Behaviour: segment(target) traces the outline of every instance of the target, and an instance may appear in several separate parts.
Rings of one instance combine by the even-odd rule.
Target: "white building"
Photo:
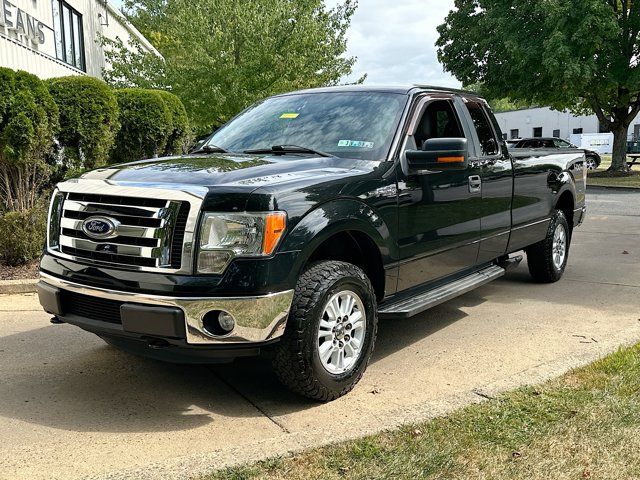
[[[496,117],[504,135],[509,139],[535,137],[556,137],[570,140],[572,135],[587,134],[596,134],[603,133],[596,115],[576,116],[568,112],[561,112],[552,110],[548,107],[542,107],[497,113]],[[640,139],[640,115],[631,124],[629,131],[629,140]]]
[[[149,52],[160,55],[154,48],[125,18],[108,0],[0,0],[0,66],[18,70],[25,70],[43,79],[76,74],[85,74],[100,78],[104,67],[108,67],[103,50],[99,41],[100,35],[113,40],[119,38],[126,45],[130,45],[131,39],[135,39]]]

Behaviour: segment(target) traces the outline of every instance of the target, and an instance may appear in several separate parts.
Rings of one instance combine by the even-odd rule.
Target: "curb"
[[[24,279],[22,280],[0,280],[0,294],[13,294],[36,293],[36,285],[38,281],[37,279]]]
[[[603,185],[593,185],[587,184],[587,190],[610,190],[625,191],[640,192],[640,187],[617,186]]]
[[[613,337],[605,339],[593,350],[565,355],[474,388],[430,400],[417,404],[392,410],[372,424],[365,424],[359,432],[340,433],[330,437],[310,431],[295,432],[262,440],[247,443],[241,447],[209,452],[201,452],[167,459],[165,462],[136,466],[108,472],[83,476],[81,480],[132,480],[142,478],[149,480],[183,480],[216,473],[227,467],[235,467],[274,458],[286,458],[315,448],[356,439],[405,426],[428,421],[446,415],[470,405],[484,402],[504,393],[525,386],[536,385],[558,377],[602,358],[623,346],[630,346],[640,341],[638,327],[631,327],[619,332]]]

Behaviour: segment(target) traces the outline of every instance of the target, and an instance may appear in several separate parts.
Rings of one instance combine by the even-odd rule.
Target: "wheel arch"
[[[294,269],[297,278],[309,264],[322,260],[336,260],[351,263],[361,268],[368,276],[373,286],[378,300],[382,300],[387,290],[392,287],[386,280],[385,265],[390,262],[393,254],[393,243],[390,230],[386,223],[370,206],[356,200],[346,199],[324,204],[310,212],[296,225],[283,242],[282,250],[300,250]]]
[[[570,188],[564,188],[558,196],[555,205],[555,209],[560,210],[563,212],[567,220],[570,229],[572,229],[574,224],[574,220],[575,196]]]

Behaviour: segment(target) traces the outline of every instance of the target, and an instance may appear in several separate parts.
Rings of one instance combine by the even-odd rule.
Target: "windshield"
[[[331,154],[340,157],[370,160],[380,160],[386,157],[408,97],[401,94],[377,92],[335,92],[298,94],[269,98],[250,107],[215,133],[205,144],[215,146],[231,152],[243,152],[249,150],[269,149],[277,145],[293,145]]]
[[[574,145],[564,140],[560,139],[558,139],[554,140],[555,143],[557,148],[576,148]]]

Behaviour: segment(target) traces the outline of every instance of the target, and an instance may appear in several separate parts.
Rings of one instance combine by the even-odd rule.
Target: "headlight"
[[[62,209],[65,197],[63,193],[56,190],[53,195],[50,204],[48,215],[47,242],[47,247],[54,250],[59,250],[59,241],[61,226]]]
[[[222,273],[228,264],[234,257],[245,256],[268,256],[274,251],[286,227],[286,212],[270,212],[268,213],[204,213],[201,221],[198,260],[198,273]]]

